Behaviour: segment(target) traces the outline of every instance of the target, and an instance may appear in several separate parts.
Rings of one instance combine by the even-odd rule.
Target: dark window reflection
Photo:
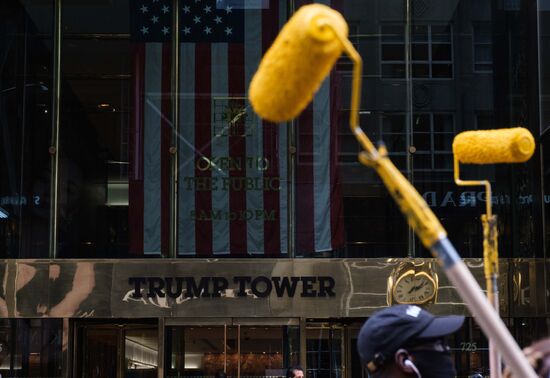
[[[76,324],[76,336],[77,340],[74,370],[77,376],[87,378],[95,377],[102,378],[120,377],[129,378],[150,378],[157,377],[158,355],[158,328],[153,325],[134,323],[130,322],[122,324],[101,324],[97,322]]]
[[[548,129],[550,125],[550,54],[550,8],[546,6],[542,7],[539,7],[539,16],[538,23],[540,32],[538,44],[538,50],[540,58],[540,91],[541,95],[539,101],[541,111],[540,116],[541,132]]]
[[[413,4],[410,24],[406,25],[406,10],[393,3],[358,5],[348,0],[345,4],[344,16],[356,20],[351,37],[365,59],[362,114],[369,114],[360,124],[373,140],[382,139],[394,163],[413,183],[446,228],[452,241],[463,257],[479,257],[482,253],[481,216],[484,212],[486,200],[483,187],[459,187],[454,183],[452,145],[454,135],[465,130],[524,126],[538,133],[536,108],[527,104],[537,102],[536,91],[527,92],[530,85],[536,88],[537,60],[527,47],[537,33],[524,3],[503,4],[487,1],[432,4]],[[417,239],[410,246],[407,237],[407,228],[391,199],[372,170],[353,161],[350,154],[342,165],[347,255],[378,256],[382,253],[392,256],[403,256],[412,251],[420,256],[430,256]],[[499,218],[500,248],[501,256],[534,256],[543,252],[537,246],[537,221],[534,210],[537,192],[532,176],[537,164],[535,158],[527,164],[478,166],[464,165],[460,174],[467,179],[489,179],[493,184],[493,210]],[[410,30],[410,61],[407,60],[406,29]],[[406,80],[406,66],[410,66],[411,80]],[[347,150],[352,142],[348,139],[346,143]]]
[[[412,47],[412,59],[415,60],[428,61],[429,59],[428,45],[426,44],[422,44],[415,43]]]
[[[417,152],[423,152],[421,151],[427,152],[431,151],[431,134],[427,133],[424,133],[418,132],[413,134],[414,140],[414,144],[416,148]]]
[[[5,258],[28,257],[48,257],[48,238],[50,182],[50,163],[48,151],[51,130],[52,56],[53,1],[32,2],[24,1],[1,1],[0,6],[0,217],[0,256]]]
[[[430,169],[432,165],[432,156],[427,154],[418,153],[414,155],[413,164],[414,169],[421,170],[423,170]]]
[[[325,328],[307,328],[306,333],[307,372],[307,376],[321,378],[336,378],[342,376],[343,364],[342,348],[343,328],[338,328],[327,327]]]
[[[190,376],[198,378],[206,378],[214,376],[218,372],[226,372],[228,376],[237,377],[240,371],[240,376],[247,377],[260,377],[283,376],[288,366],[296,365],[299,360],[299,327],[291,326],[259,326],[183,326],[167,327],[165,335],[167,348],[165,354],[166,377],[173,377]]]
[[[405,46],[402,44],[396,44],[394,45],[388,45],[382,46],[382,56],[384,60],[403,60],[404,58]]]
[[[8,377],[62,377],[62,319],[5,319],[0,322],[0,375]]]
[[[133,203],[136,196],[130,196],[129,181],[130,164],[137,164],[136,159],[130,160],[130,156],[140,156],[143,152],[135,142],[136,138],[142,137],[140,130],[133,127],[137,109],[131,95],[140,93],[133,80],[140,76],[135,67],[139,61],[130,25],[131,11],[130,3],[126,0],[118,0],[107,3],[93,5],[76,1],[64,1],[62,57],[60,152],[59,237],[58,256],[63,257],[125,257],[131,253],[139,255],[144,253],[144,243],[160,234],[160,222],[157,231],[144,236],[144,208]],[[161,247],[160,243],[153,243],[151,252],[160,253]],[[131,177],[143,180],[143,171]],[[130,149],[136,146],[135,155],[130,155]],[[143,182],[140,202],[143,203]],[[137,213],[128,212],[139,207]],[[156,193],[160,183],[156,182]]]
[[[289,216],[296,226],[295,243],[298,256],[402,256],[415,249],[425,253],[419,243],[410,246],[406,224],[374,171],[357,163],[358,144],[346,128],[351,80],[349,59],[340,59],[337,69],[320,89],[321,95],[294,124],[295,140],[287,140],[287,129],[264,124],[247,111],[246,84],[262,53],[287,17],[287,7],[269,6],[269,33],[247,45],[238,43],[237,52],[256,52],[229,61],[218,58],[230,50],[208,41],[208,55],[194,45],[199,39],[181,45],[181,60],[194,53],[215,64],[181,65],[182,91],[182,129],[206,131],[204,135],[183,135],[191,141],[180,160],[182,183],[180,188],[182,212],[178,224],[181,254],[195,256],[200,247],[185,244],[191,234],[199,242],[207,241],[203,255],[228,252],[227,242],[216,236],[228,230],[229,220],[213,217],[239,217],[231,251],[248,256],[252,250],[268,255],[284,254],[290,234],[286,234]],[[544,8],[540,14],[540,37],[526,2],[459,1],[454,3],[414,5],[408,26],[405,8],[398,2],[340,2],[342,14],[350,21],[350,38],[365,60],[360,124],[374,141],[383,140],[395,165],[410,178],[445,226],[464,256],[481,256],[480,217],[486,204],[482,188],[465,188],[454,185],[451,147],[454,135],[462,130],[525,126],[539,135],[539,117],[544,132],[548,118],[545,39],[549,35]],[[59,204],[59,257],[101,257],[156,256],[167,251],[170,117],[171,67],[161,63],[156,74],[147,77],[144,57],[171,62],[170,39],[155,42],[138,40],[135,27],[135,1],[122,0],[94,3],[71,0],[63,1]],[[48,248],[50,183],[51,81],[53,1],[9,1],[0,4],[0,143],[0,257],[46,257]],[[490,179],[494,184],[494,211],[498,215],[502,256],[542,256],[537,205],[545,203],[533,177],[539,173],[537,158],[525,164],[463,168],[464,176],[473,179]],[[209,195],[208,179],[223,179],[211,165],[203,172],[195,160],[197,145],[223,157],[266,157],[270,167],[235,169],[227,182],[242,182],[247,179],[280,179],[281,186],[262,197],[261,203],[239,187]],[[286,175],[289,161],[295,163],[295,214],[289,214]],[[239,71],[238,89],[229,91],[220,72]],[[244,207],[260,211],[271,206],[252,223],[246,218],[257,214],[235,211]],[[232,207],[223,213],[214,211],[216,199],[228,204],[230,194]],[[250,140],[250,130],[262,130],[261,138]],[[293,159],[286,159],[289,144],[297,149]],[[249,236],[255,247],[249,250],[241,243]],[[531,43],[539,37],[539,56]],[[319,230],[320,219],[331,219]]]
[[[452,52],[452,32],[450,26],[432,25],[415,25],[411,27],[411,61],[412,77],[417,79],[424,78],[452,78],[453,75],[452,70],[453,63]],[[397,25],[391,26],[385,25],[381,27],[380,39],[381,49],[382,50],[381,59],[382,78],[405,78],[405,72],[398,67],[404,68],[406,64],[406,47],[403,43],[405,40],[405,31],[406,25],[401,26]]]
[[[451,49],[451,45],[449,44],[433,44],[432,47],[432,59],[435,61],[450,61],[452,58]]]
[[[451,352],[454,358],[455,367],[457,371],[457,376],[462,377],[469,377],[475,374],[480,374],[484,377],[490,375],[489,367],[489,360],[488,341],[479,327],[475,322],[473,318],[466,318],[463,326],[459,331],[447,337],[447,341],[451,349]]]
[[[544,231],[546,246],[545,244],[545,248],[548,252],[550,249],[550,211],[550,145],[549,138],[550,134],[546,133],[541,139],[541,150],[543,169],[543,175],[542,179],[543,189],[543,211],[545,219]]]

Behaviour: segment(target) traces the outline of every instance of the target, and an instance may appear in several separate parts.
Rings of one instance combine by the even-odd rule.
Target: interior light
[[[6,210],[0,207],[0,219],[3,219],[8,218],[9,214]]]
[[[116,110],[116,109],[112,104],[108,103],[99,103],[97,106],[98,109],[103,112],[115,112]]]

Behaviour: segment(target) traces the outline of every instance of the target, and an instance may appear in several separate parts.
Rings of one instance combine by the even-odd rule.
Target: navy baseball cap
[[[464,316],[456,316],[436,317],[420,307],[413,305],[396,305],[382,310],[376,313],[366,321],[359,332],[357,346],[359,355],[363,364],[372,372],[389,361],[393,360],[394,353],[401,347],[411,346],[412,341],[442,337],[453,333],[461,327],[464,321]]]

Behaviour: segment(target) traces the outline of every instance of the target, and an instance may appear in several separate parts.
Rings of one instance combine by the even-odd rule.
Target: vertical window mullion
[[[434,115],[431,111],[429,114],[430,129],[429,127],[430,147],[430,168],[434,169],[434,125],[433,127],[434,121]]]
[[[429,74],[429,78],[433,78],[432,65],[432,29],[431,25],[428,25],[427,32],[428,30],[428,60]]]

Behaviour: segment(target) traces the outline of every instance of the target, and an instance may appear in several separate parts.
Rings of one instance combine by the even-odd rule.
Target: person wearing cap
[[[304,378],[304,373],[303,369],[299,366],[295,366],[288,368],[286,376],[288,378]]]
[[[445,340],[445,336],[453,333],[461,327],[464,321],[464,316],[435,317],[427,311],[415,305],[396,305],[384,309],[376,313],[366,321],[359,332],[357,344],[358,352],[362,363],[372,377],[381,378],[387,377],[398,378],[404,377],[439,378],[454,378],[456,374],[449,347]]]

